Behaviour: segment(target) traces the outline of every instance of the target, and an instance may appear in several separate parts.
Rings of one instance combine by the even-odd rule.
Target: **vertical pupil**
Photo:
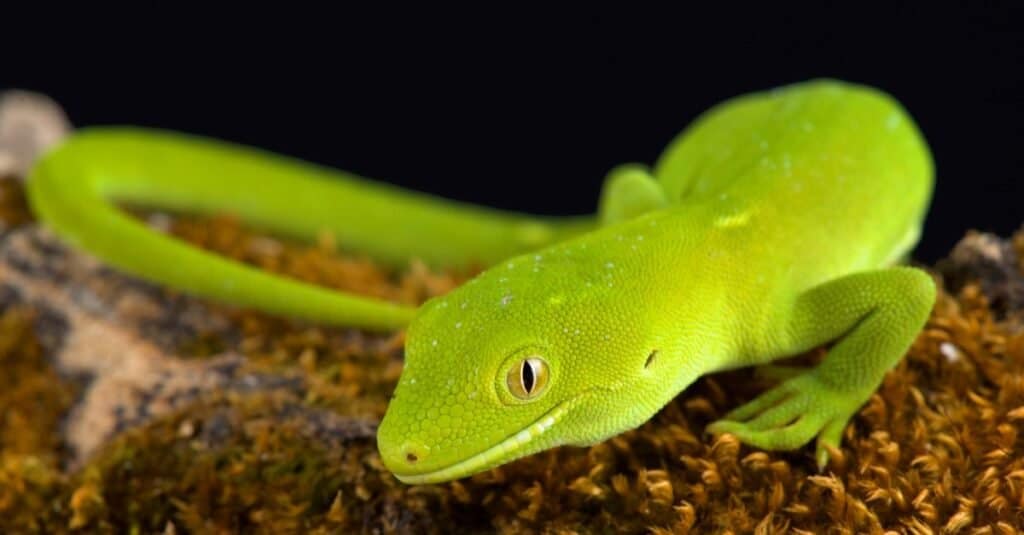
[[[522,383],[524,391],[529,394],[533,389],[535,380],[533,366],[529,361],[524,361],[522,371]]]

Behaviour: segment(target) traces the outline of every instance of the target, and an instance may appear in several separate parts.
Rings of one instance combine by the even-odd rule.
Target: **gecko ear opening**
[[[648,369],[654,362],[658,353],[657,349],[651,351],[646,360],[644,364],[644,369]]]

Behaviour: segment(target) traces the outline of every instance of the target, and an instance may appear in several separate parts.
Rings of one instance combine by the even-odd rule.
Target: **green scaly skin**
[[[326,228],[343,243],[391,262],[415,255],[442,266],[484,262],[492,267],[460,288],[421,306],[409,326],[405,369],[377,436],[383,463],[405,483],[435,483],[463,477],[554,446],[593,444],[641,424],[701,375],[742,366],[760,365],[835,341],[821,365],[801,371],[709,427],[712,433],[732,432],[747,444],[770,450],[792,450],[816,439],[819,466],[827,461],[827,446],[837,446],[845,425],[907,349],[926,320],[936,295],[931,277],[919,270],[895,265],[916,243],[932,192],[933,170],[928,147],[908,114],[891,97],[871,88],[829,80],[819,80],[731,99],[703,115],[670,145],[651,173],[638,164],[619,167],[609,175],[596,218],[542,219],[473,207],[363,182],[306,164],[206,140],[138,130],[97,130],[80,134],[43,159],[30,179],[30,199],[36,211],[58,234],[127,272],[204,296],[322,322],[385,329],[401,326],[414,315],[409,308],[321,289],[264,274],[202,252],[142,227],[108,206],[111,199],[200,213],[231,210],[251,223],[305,239]],[[548,383],[526,399],[511,392],[508,378],[528,357],[546,362]]]

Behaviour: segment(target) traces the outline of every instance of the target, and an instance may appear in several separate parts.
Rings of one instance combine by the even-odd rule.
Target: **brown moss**
[[[313,245],[301,244],[273,239],[244,228],[234,216],[221,216],[212,218],[181,217],[171,220],[168,226],[169,232],[200,247],[265,270],[282,274],[325,287],[411,304],[418,304],[431,296],[445,293],[464,281],[470,273],[431,273],[422,262],[413,261],[404,273],[394,274],[363,256],[339,255],[339,247],[332,235],[324,233]]]
[[[400,484],[381,466],[372,436],[363,426],[380,419],[401,369],[402,334],[379,336],[284,321],[247,311],[231,312],[243,336],[219,344],[247,355],[250,366],[269,372],[299,374],[304,386],[296,392],[222,395],[122,435],[80,472],[66,477],[5,448],[4,482],[10,485],[12,471],[22,475],[3,521],[50,530],[173,532],[177,533],[286,532],[343,533],[355,532],[674,533],[1013,533],[1024,525],[1024,446],[1020,432],[1024,417],[1024,332],[1017,314],[995,315],[978,282],[967,281],[954,293],[941,291],[930,321],[909,352],[845,430],[843,445],[823,474],[816,471],[810,447],[793,453],[768,453],[744,446],[728,435],[713,439],[702,433],[705,425],[770,384],[747,369],[703,378],[639,429],[586,449],[561,447],[464,480],[436,486],[411,487]],[[313,246],[286,244],[248,231],[229,218],[176,220],[171,231],[208,248],[268,269],[327,286],[414,304],[456,286],[464,277],[430,273],[420,265],[396,274],[338,253],[329,240]],[[17,447],[45,452],[55,444],[38,437]],[[24,340],[13,345],[23,352],[32,344]],[[1013,243],[1024,249],[1024,234]],[[803,358],[820,358],[820,350]]]
[[[11,308],[0,314],[0,367],[4,372],[0,377],[0,443],[5,453],[22,454],[56,451],[60,444],[57,426],[61,413],[71,405],[72,393],[69,388],[65,388],[60,379],[44,357],[42,348],[32,331],[33,311],[23,308]]]
[[[41,529],[49,512],[63,508],[60,497],[65,479],[59,468],[63,450],[59,425],[74,398],[74,388],[59,377],[45,359],[44,351],[33,333],[33,313],[29,309],[12,307],[0,314],[0,381],[0,516],[12,532]]]
[[[12,177],[5,177],[0,174],[0,230],[12,228],[32,221],[33,217],[28,207],[20,182]]]

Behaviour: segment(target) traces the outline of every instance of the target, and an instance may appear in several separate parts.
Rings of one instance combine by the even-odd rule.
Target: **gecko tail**
[[[364,180],[349,174],[246,147],[177,133],[128,127],[104,127],[81,130],[43,156],[32,169],[26,189],[34,214],[61,238],[125,272],[199,296],[280,315],[329,324],[384,330],[402,327],[410,321],[416,308],[332,290],[275,275],[203,250],[156,231],[119,210],[114,203],[192,214],[231,213],[257,228],[307,241],[327,231],[343,244],[393,266],[417,257],[432,265],[454,266],[487,265],[587,230],[593,225],[589,218],[545,219],[462,204]]]

